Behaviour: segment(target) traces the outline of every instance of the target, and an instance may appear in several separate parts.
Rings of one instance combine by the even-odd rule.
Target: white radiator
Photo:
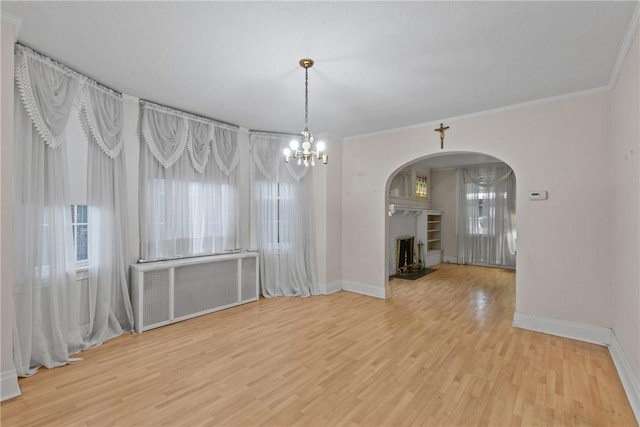
[[[134,313],[136,331],[139,332],[242,304],[257,300],[259,295],[258,282],[258,254],[251,252],[239,253],[135,264],[131,266],[132,289],[131,296]]]

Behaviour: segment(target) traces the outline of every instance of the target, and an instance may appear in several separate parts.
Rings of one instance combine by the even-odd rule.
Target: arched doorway
[[[386,289],[390,290],[388,277],[406,273],[419,268],[430,267],[440,263],[464,264],[515,269],[516,242],[515,211],[516,188],[514,172],[508,164],[500,159],[483,153],[467,152],[448,152],[434,154],[416,159],[395,170],[388,178],[386,189],[386,205],[388,209],[386,223]]]

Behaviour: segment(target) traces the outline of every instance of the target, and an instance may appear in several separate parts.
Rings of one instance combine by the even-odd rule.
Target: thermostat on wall
[[[531,191],[529,194],[529,199],[532,200],[547,200],[548,196],[548,192],[546,191]]]

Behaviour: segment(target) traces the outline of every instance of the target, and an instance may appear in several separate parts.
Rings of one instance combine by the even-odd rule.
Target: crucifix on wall
[[[444,142],[445,132],[448,128],[449,130],[449,126],[443,126],[443,123],[441,123],[439,128],[433,130],[440,133],[441,149],[445,148],[444,147]]]

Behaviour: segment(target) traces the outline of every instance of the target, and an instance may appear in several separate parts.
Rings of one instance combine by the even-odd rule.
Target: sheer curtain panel
[[[128,252],[126,242],[127,226],[126,176],[123,142],[123,108],[121,96],[99,87],[86,87],[81,118],[88,142],[88,215],[89,219],[88,248],[89,272],[89,329],[85,337],[89,345],[97,345],[106,340],[133,329],[133,315],[128,288],[127,276],[128,264]]]
[[[458,220],[458,262],[464,264],[472,264],[515,268],[516,250],[516,227],[515,218],[516,186],[514,172],[507,165],[488,165],[483,166],[460,169],[458,179],[460,187],[458,207],[459,211]]]
[[[239,249],[237,174],[238,153],[237,148],[237,129],[209,120],[147,102],[141,102],[140,200],[141,261],[147,261],[219,253]]]
[[[109,95],[115,100],[105,101],[93,91],[98,85],[85,77],[25,47],[16,45],[15,150],[15,276],[14,293],[15,313],[14,336],[14,360],[19,376],[32,375],[39,366],[54,367],[68,364],[71,355],[131,327],[130,317],[120,315],[131,311],[128,297],[124,264],[103,263],[101,254],[93,254],[90,259],[93,292],[91,326],[80,325],[80,291],[76,276],[75,251],[71,219],[65,133],[71,114],[81,111],[92,136],[92,145],[102,144],[100,151],[112,149],[115,158],[122,144],[121,99],[117,94]],[[96,221],[90,225],[101,230],[96,234],[107,247],[122,234],[122,224],[101,219],[104,215],[96,213]],[[101,175],[94,179],[93,189],[99,194],[98,187],[121,192],[124,185]],[[124,207],[112,200],[109,209],[116,215],[122,215]],[[120,289],[111,299],[102,298],[114,288]],[[104,272],[118,270],[119,277],[112,277]],[[90,174],[98,174],[96,166],[89,165]],[[124,171],[118,170],[119,178],[124,179]],[[107,319],[116,317],[118,322]],[[110,324],[104,329],[101,324]]]
[[[320,294],[316,271],[315,244],[311,180],[308,174],[310,168],[299,166],[293,162],[285,163],[282,156],[283,147],[287,147],[292,136],[252,132],[250,138],[252,157],[252,221],[256,230],[256,241],[260,257],[260,280],[262,293],[265,297],[288,296],[306,296]]]

